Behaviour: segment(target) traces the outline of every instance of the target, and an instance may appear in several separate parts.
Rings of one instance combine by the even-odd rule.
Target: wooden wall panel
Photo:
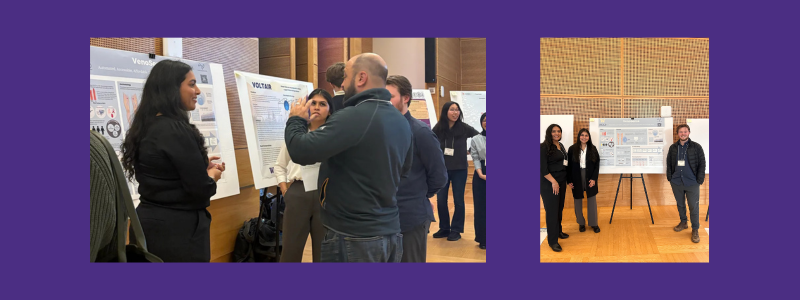
[[[318,38],[318,63],[319,61],[318,70],[318,77],[319,87],[324,89],[333,95],[333,91],[332,89],[325,79],[327,68],[338,62],[346,62],[345,58],[347,54],[345,48],[347,38]]]
[[[259,58],[272,57],[290,56],[291,42],[291,38],[259,38]]]
[[[466,86],[483,86],[485,91],[486,79],[486,39],[461,39],[461,83],[462,89]]]
[[[283,78],[291,78],[291,58],[287,56],[282,57],[277,57],[263,58],[259,60],[259,70],[257,73],[264,75],[273,76]]]
[[[437,97],[438,101],[437,106],[437,119],[442,106],[447,102],[450,101],[450,91],[460,91],[460,85],[442,76],[437,76],[437,81],[436,94],[439,95],[441,87],[444,86],[445,90],[444,97]]]
[[[540,46],[540,84],[541,94],[584,95],[620,95],[621,83],[621,44],[620,39],[608,38],[542,38]]]
[[[460,40],[457,38],[437,38],[437,58],[437,75],[443,77],[456,85],[460,85],[461,71],[461,55]],[[448,94],[450,90],[446,90],[446,94]],[[449,98],[449,94],[445,96]]]
[[[709,118],[709,99],[624,99],[623,103],[624,113],[623,118],[649,118],[660,117],[661,106],[672,106],[673,125],[672,132],[672,143],[678,140],[676,132],[677,126],[681,124],[685,124],[687,118],[693,119],[698,118]]]
[[[90,38],[90,45],[95,46],[120,50],[142,53],[152,53],[158,55],[163,55],[163,38]]]
[[[709,97],[709,39],[638,38],[635,39],[624,39],[624,89],[626,95],[653,96],[690,96]]]
[[[259,74],[283,78],[293,78],[295,71],[295,66],[293,62],[295,58],[293,49],[295,48],[295,38],[259,38],[259,69],[257,73]]]
[[[244,222],[245,221],[258,216],[259,200],[259,191],[252,186],[239,189],[241,194],[221,199],[211,201],[211,205],[208,209],[212,216],[211,231],[211,257],[212,261],[222,256],[230,255],[233,250],[235,239]]]

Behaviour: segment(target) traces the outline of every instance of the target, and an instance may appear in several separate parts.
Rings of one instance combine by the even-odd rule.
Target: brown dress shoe
[[[699,243],[700,240],[699,235],[698,229],[693,229],[692,232],[692,239],[691,237],[692,242],[697,243]]]
[[[685,229],[689,229],[688,228],[687,222],[683,221],[682,220],[675,228],[674,226],[674,231],[679,232]]]

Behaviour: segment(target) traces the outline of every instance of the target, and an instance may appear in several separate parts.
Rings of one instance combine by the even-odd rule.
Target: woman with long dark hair
[[[319,200],[320,196],[320,190],[306,191],[304,187],[304,180],[314,180],[313,185],[317,186],[316,178],[303,178],[301,170],[303,167],[294,163],[291,159],[284,142],[282,146],[275,165],[275,174],[277,178],[286,203],[283,222],[283,232],[282,236],[283,246],[280,262],[302,262],[303,252],[310,233],[312,240],[312,262],[319,262],[321,257],[321,246],[325,233],[325,228],[322,223]],[[326,91],[322,89],[316,89],[309,94],[308,101],[312,103],[309,111],[310,117],[309,133],[323,125],[331,114],[332,96]]]
[[[540,156],[540,173],[541,177],[540,184],[540,194],[545,207],[548,244],[554,252],[559,252],[563,250],[558,243],[559,238],[566,239],[570,235],[563,233],[561,224],[567,184],[568,166],[567,152],[560,140],[562,135],[562,130],[560,126],[556,124],[551,124],[547,129],[545,136],[545,140],[541,143]]]
[[[585,190],[587,197],[587,204],[589,224],[593,229],[595,233],[599,233],[600,229],[598,225],[596,196],[599,192],[597,184],[600,164],[598,151],[592,142],[590,134],[588,129],[584,128],[579,131],[579,137],[577,142],[569,148],[568,153],[570,170],[567,182],[572,191],[575,206],[574,207],[577,222],[579,225],[579,231],[584,233],[586,222],[584,218],[582,209],[583,195]]]
[[[180,61],[162,60],[153,67],[144,85],[141,102],[134,115],[133,121],[122,146],[122,163],[128,177],[138,180],[141,203],[137,210],[146,238],[149,251],[167,262],[208,262],[210,258],[210,231],[211,215],[206,209],[210,204],[210,199],[216,192],[216,184],[225,168],[224,164],[211,163],[220,157],[209,157],[202,135],[196,127],[189,122],[188,112],[194,110],[200,90],[190,66]]]
[[[486,249],[486,159],[486,113],[482,113],[480,120],[481,126],[483,129],[481,133],[472,138],[471,145],[471,149],[470,153],[474,162],[475,170],[473,177],[473,190],[474,220],[475,232],[476,236],[475,241],[478,242],[481,249]]]
[[[467,139],[480,133],[469,125],[463,122],[463,114],[459,104],[455,102],[447,102],[443,106],[437,123],[432,130],[438,138],[444,155],[448,178],[447,183],[437,194],[437,206],[440,230],[432,236],[436,238],[447,237],[448,241],[459,241],[464,230],[465,214],[464,196],[467,178]],[[451,224],[448,206],[448,193],[452,182],[455,210]]]

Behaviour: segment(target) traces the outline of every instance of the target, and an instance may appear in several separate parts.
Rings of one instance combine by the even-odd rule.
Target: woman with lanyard
[[[541,145],[540,154],[540,174],[541,178],[540,183],[540,195],[545,206],[546,216],[547,235],[548,243],[552,250],[556,252],[561,252],[562,248],[558,243],[558,238],[566,239],[570,236],[562,232],[561,222],[567,184],[568,160],[566,150],[560,142],[562,131],[561,127],[556,124],[552,124],[547,128],[545,140]]]
[[[569,166],[570,170],[567,180],[569,186],[572,190],[574,201],[575,213],[580,232],[585,232],[585,221],[582,209],[583,195],[585,190],[588,199],[587,204],[589,224],[593,229],[595,233],[601,232],[598,224],[596,196],[598,192],[597,182],[599,174],[599,155],[598,151],[592,142],[588,129],[584,128],[579,131],[579,141],[570,147],[568,151],[568,156],[570,160]]]
[[[474,223],[476,236],[475,241],[479,243],[479,249],[486,249],[486,166],[485,162],[486,158],[486,113],[482,113],[480,120],[481,126],[483,130],[480,134],[472,138],[471,145],[471,149],[470,153],[474,162],[475,170],[473,177]]]
[[[467,159],[467,138],[480,134],[477,130],[463,122],[463,114],[458,103],[454,102],[447,102],[443,106],[437,123],[432,130],[438,138],[443,151],[447,170],[448,180],[444,187],[437,194],[437,206],[440,230],[432,236],[436,238],[442,238],[447,237],[447,241],[455,241],[459,240],[464,229],[465,215],[464,193],[466,185],[468,164]],[[448,206],[448,190],[452,182],[455,208],[453,219],[451,224]]]
[[[301,166],[292,162],[284,142],[281,148],[274,168],[277,179],[286,204],[284,213],[282,241],[283,245],[280,262],[302,262],[303,253],[309,234],[311,234],[313,262],[319,262],[321,255],[321,244],[326,232],[321,220],[319,199],[320,193],[317,187],[317,180],[319,163],[311,166]],[[330,113],[330,105],[332,98],[328,92],[322,89],[316,89],[309,94],[308,101],[312,103],[309,111],[310,119],[309,132],[317,129],[325,123]]]
[[[140,204],[136,210],[141,222],[149,251],[167,262],[210,262],[210,231],[211,215],[206,209],[210,204],[210,198],[217,193],[217,183],[225,169],[224,163],[213,163],[220,157],[209,157],[203,136],[195,125],[189,122],[189,111],[196,109],[197,97],[201,92],[196,83],[196,79],[190,66],[182,62],[170,60],[162,60],[151,69],[143,88],[142,97],[122,146],[122,165],[129,179],[135,178],[139,184]]]

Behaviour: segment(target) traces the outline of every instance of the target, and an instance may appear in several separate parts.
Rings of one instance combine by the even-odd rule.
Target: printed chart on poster
[[[217,193],[210,199],[213,200],[239,194],[239,184],[224,82],[222,65],[160,56],[150,59],[148,54],[138,53],[90,46],[90,129],[98,132],[107,138],[120,156],[120,147],[133,120],[136,109],[141,104],[143,87],[150,71],[157,62],[167,59],[179,60],[190,65],[197,80],[197,86],[201,90],[195,110],[189,113],[190,122],[198,128],[204,137],[209,156],[219,156],[226,165],[226,170],[217,184]],[[129,188],[138,206],[138,183],[129,181]]]
[[[278,184],[274,169],[274,165],[280,152],[281,147],[284,143],[284,132],[289,113],[291,102],[308,95],[313,89],[313,83],[262,75],[239,71],[234,71],[241,107],[254,181],[255,188],[259,189],[274,186]]]
[[[486,112],[486,91],[451,91],[450,94],[451,100],[459,104],[463,113],[463,121],[473,127],[479,132],[483,130],[480,121],[481,115]],[[471,144],[471,136],[467,141],[467,147],[469,148]],[[467,154],[468,160],[472,160],[471,156]]]
[[[409,104],[409,111],[413,117],[427,124],[432,128],[437,121],[436,109],[435,109],[430,91],[426,89],[413,89],[411,100]]]
[[[709,151],[710,145],[709,124],[709,119],[686,119],[686,123],[690,126],[690,138],[691,140],[700,144],[704,150],[706,165],[705,173],[709,175]]]
[[[590,132],[593,142],[597,148],[600,156],[600,174],[664,174],[666,170],[664,162],[672,139],[673,118],[590,118]]]
[[[562,135],[561,142],[567,150],[575,141],[573,136],[574,134],[573,128],[574,126],[574,115],[540,115],[540,135],[539,144],[543,143],[545,138],[545,133],[547,129],[551,124],[555,124],[559,125],[562,129]]]

